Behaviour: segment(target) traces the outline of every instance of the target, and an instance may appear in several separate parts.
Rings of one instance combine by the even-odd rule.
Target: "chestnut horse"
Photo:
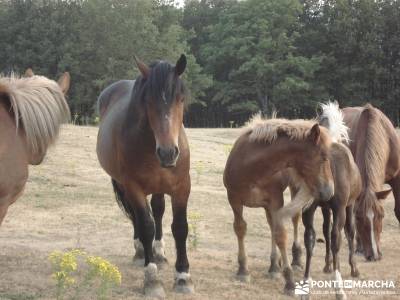
[[[64,94],[68,91],[70,83],[70,77],[68,73],[64,73],[59,80],[58,84],[54,81],[42,76],[35,76],[29,68],[24,78],[20,78],[14,75],[10,77],[0,77],[0,226],[5,216],[9,206],[15,202],[22,193],[28,177],[28,165],[37,165],[42,162],[50,145],[54,143],[58,135],[61,124],[69,119],[70,113]]]
[[[350,107],[342,109],[344,120],[349,129],[349,146],[362,177],[362,192],[355,208],[357,236],[357,249],[363,251],[365,257],[368,261],[380,259],[381,255],[380,246],[380,236],[382,229],[382,220],[384,216],[384,210],[381,201],[387,197],[391,190],[382,190],[383,183],[387,183],[392,187],[395,200],[395,215],[400,222],[400,140],[391,122],[382,112],[368,104],[363,107]]]
[[[331,139],[326,129],[311,121],[299,120],[272,119],[266,120],[256,117],[248,125],[244,132],[235,143],[228,158],[224,173],[224,184],[227,190],[228,199],[234,214],[234,222],[233,226],[238,240],[238,258],[239,268],[237,274],[238,278],[247,281],[249,276],[244,240],[247,225],[243,218],[243,206],[252,207],[263,207],[266,211],[267,219],[272,231],[272,252],[277,244],[280,251],[283,263],[283,272],[285,280],[285,293],[293,295],[295,286],[293,278],[293,272],[286,253],[287,236],[283,220],[289,217],[296,217],[303,208],[311,205],[314,198],[327,201],[333,196],[334,186],[328,156],[331,145]],[[280,183],[280,173],[291,167],[290,178],[295,184],[297,192],[291,203],[283,207],[282,186],[288,183]],[[271,262],[273,258],[271,254]]]
[[[175,66],[165,61],[159,61],[148,66],[136,59],[137,66],[141,74],[136,80],[119,81],[106,88],[99,96],[98,103],[101,118],[97,143],[97,153],[101,166],[111,177],[117,200],[133,223],[135,244],[137,251],[143,247],[145,268],[144,291],[146,296],[162,298],[166,295],[159,279],[155,256],[164,257],[162,233],[162,219],[165,207],[164,194],[171,195],[173,216],[172,231],[175,240],[177,255],[176,264],[175,291],[186,293],[194,291],[189,272],[189,264],[186,251],[186,241],[188,232],[187,213],[187,204],[191,186],[189,173],[190,161],[189,147],[182,121],[187,92],[181,78],[186,66],[186,57],[182,54]],[[152,193],[151,209],[146,197]]]

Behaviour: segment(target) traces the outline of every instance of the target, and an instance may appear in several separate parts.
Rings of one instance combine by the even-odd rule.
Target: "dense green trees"
[[[133,53],[148,63],[156,58],[175,61],[181,52],[188,54],[188,68],[185,77],[192,95],[185,122],[190,126],[227,126],[232,121],[239,125],[257,110],[267,114],[274,110],[287,117],[308,117],[313,115],[317,102],[335,98],[343,105],[358,105],[369,101],[382,109],[398,124],[400,111],[400,1],[382,0],[257,0],[186,0],[184,8],[178,8],[172,0],[0,0],[0,71],[6,73],[12,71],[20,72],[30,66],[38,73],[53,77],[66,70],[70,71],[73,79],[70,101],[73,113],[81,123],[95,116],[95,104],[98,93],[108,84],[122,78],[134,78],[137,74],[133,61]]]

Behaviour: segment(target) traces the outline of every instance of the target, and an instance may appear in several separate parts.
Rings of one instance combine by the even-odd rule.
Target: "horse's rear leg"
[[[330,238],[331,226],[331,213],[330,208],[326,205],[324,205],[321,209],[323,216],[323,232],[325,240],[326,251],[325,260],[325,265],[323,269],[324,274],[325,273],[330,273],[332,272],[332,268],[331,266],[332,262],[331,257],[331,242]]]
[[[277,252],[277,248],[273,233],[274,232],[273,225],[272,217],[268,209],[266,207],[265,210],[268,223],[270,227],[271,233],[271,248],[270,263],[270,267],[268,271],[268,276],[274,279],[274,278],[278,278],[280,276],[281,268],[281,261],[279,253]]]
[[[155,260],[158,264],[166,263],[167,259],[165,255],[165,249],[164,251],[165,246],[163,238],[162,221],[165,209],[165,201],[164,194],[153,194],[151,200],[151,204],[153,215],[155,222],[155,239],[153,245],[153,252]]]
[[[126,193],[121,185],[117,183],[113,178],[112,183],[117,202],[123,210],[124,210],[131,220],[133,227],[133,236],[135,253],[133,259],[133,260],[141,263],[144,258],[144,250],[143,245],[139,238],[138,228],[137,223],[137,218],[135,218],[135,213],[130,201],[127,197]]]
[[[394,195],[395,201],[395,206],[394,211],[397,218],[400,223],[400,172],[398,175],[388,182],[392,189]]]
[[[351,276],[354,277],[358,277],[359,275],[359,271],[358,271],[354,257],[354,246],[355,228],[353,216],[353,206],[350,206],[346,208],[346,216],[345,231],[346,237],[348,241],[349,255],[349,262],[351,269]]]
[[[293,271],[289,263],[287,252],[287,233],[285,228],[282,222],[284,220],[280,219],[281,220],[274,219],[273,234],[276,243],[280,251],[283,265],[283,274],[285,281],[285,285],[284,290],[285,294],[290,295],[294,295],[295,285],[293,275]]]
[[[189,262],[187,256],[186,242],[188,234],[187,211],[187,204],[190,191],[190,178],[186,184],[183,184],[184,188],[176,194],[172,196],[173,221],[171,227],[175,241],[176,249],[176,262],[175,266],[176,272],[174,287],[175,291],[179,293],[194,293],[194,288],[189,271]]]

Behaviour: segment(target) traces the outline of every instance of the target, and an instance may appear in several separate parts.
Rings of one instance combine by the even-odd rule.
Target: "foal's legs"
[[[333,267],[335,274],[335,280],[342,283],[342,279],[340,271],[339,254],[340,247],[341,243],[341,232],[344,226],[346,219],[346,210],[344,206],[337,204],[341,201],[335,197],[331,200],[332,202],[333,222],[331,238],[331,247],[333,259]],[[336,299],[343,299],[346,297],[342,288],[336,290]]]
[[[294,235],[294,239],[292,247],[292,262],[291,264],[294,269],[302,269],[301,258],[302,249],[299,242],[298,232],[298,228],[299,222],[301,215],[300,211],[299,213],[295,215],[292,219]]]
[[[314,216],[316,208],[316,204],[312,204],[305,212],[304,210],[302,217],[303,223],[305,227],[304,237],[304,241],[306,249],[306,263],[304,277],[305,280],[308,280],[310,276],[310,270],[311,260],[315,243],[315,231],[313,226]]]
[[[346,237],[348,241],[349,255],[349,263],[351,267],[351,276],[353,277],[357,277],[359,276],[359,272],[357,268],[356,263],[354,259],[354,244],[355,228],[353,214],[353,205],[352,205],[346,208],[346,216],[345,231]]]
[[[392,189],[394,195],[395,201],[395,206],[394,211],[397,218],[400,223],[400,172],[398,175],[388,182]]]
[[[330,206],[325,205],[321,207],[321,209],[323,216],[323,232],[325,240],[326,251],[325,260],[325,265],[323,269],[324,273],[330,273],[332,272],[331,263],[332,265],[331,256],[331,243],[330,236],[331,228],[330,230],[331,224],[331,211],[329,207]]]
[[[270,263],[271,263],[270,267],[268,271],[268,275],[272,278],[276,278],[280,276],[281,267],[280,266],[280,255],[278,254],[275,240],[273,234],[274,229],[273,228],[272,216],[267,208],[265,208],[265,211],[268,223],[270,227],[271,233],[271,248]]]
[[[283,274],[285,282],[284,292],[289,295],[293,295],[294,293],[295,285],[293,275],[293,271],[289,263],[287,252],[286,247],[287,249],[287,232],[283,224],[283,220],[274,218],[273,236],[280,251],[283,265]],[[274,212],[271,213],[274,215]]]
[[[247,257],[245,249],[244,240],[245,234],[246,236],[247,225],[243,218],[243,205],[240,203],[234,203],[230,197],[230,202],[234,215],[234,223],[233,225],[235,233],[237,237],[238,243],[238,261],[239,267],[237,273],[237,279],[244,282],[250,282],[250,277],[248,269],[247,261]]]
[[[155,222],[155,239],[153,245],[153,251],[156,263],[163,263],[168,261],[165,255],[163,235],[162,226],[162,220],[165,209],[165,201],[164,194],[153,194],[151,200],[151,204],[153,215]]]
[[[186,242],[188,233],[187,212],[187,206],[190,190],[190,179],[189,176],[186,181],[182,183],[182,188],[173,195],[172,196],[173,221],[171,227],[175,241],[177,257],[175,266],[176,272],[174,287],[175,291],[181,293],[190,293],[194,292],[194,288],[189,271],[189,264],[186,249]]]

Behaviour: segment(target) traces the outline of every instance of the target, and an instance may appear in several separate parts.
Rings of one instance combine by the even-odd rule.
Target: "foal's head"
[[[143,95],[145,103],[147,117],[155,138],[156,144],[156,154],[162,167],[174,167],[179,157],[179,153],[178,139],[183,120],[184,105],[184,101],[186,97],[186,90],[180,77],[183,73],[186,67],[186,57],[182,54],[175,66],[165,61],[160,61],[148,66],[136,59],[136,62],[144,81],[144,86]]]
[[[315,124],[308,132],[305,141],[305,149],[297,160],[297,171],[301,174],[312,193],[315,198],[324,201],[330,200],[334,193],[334,183],[329,160],[329,155],[331,143],[331,140],[326,130],[317,124]]]

